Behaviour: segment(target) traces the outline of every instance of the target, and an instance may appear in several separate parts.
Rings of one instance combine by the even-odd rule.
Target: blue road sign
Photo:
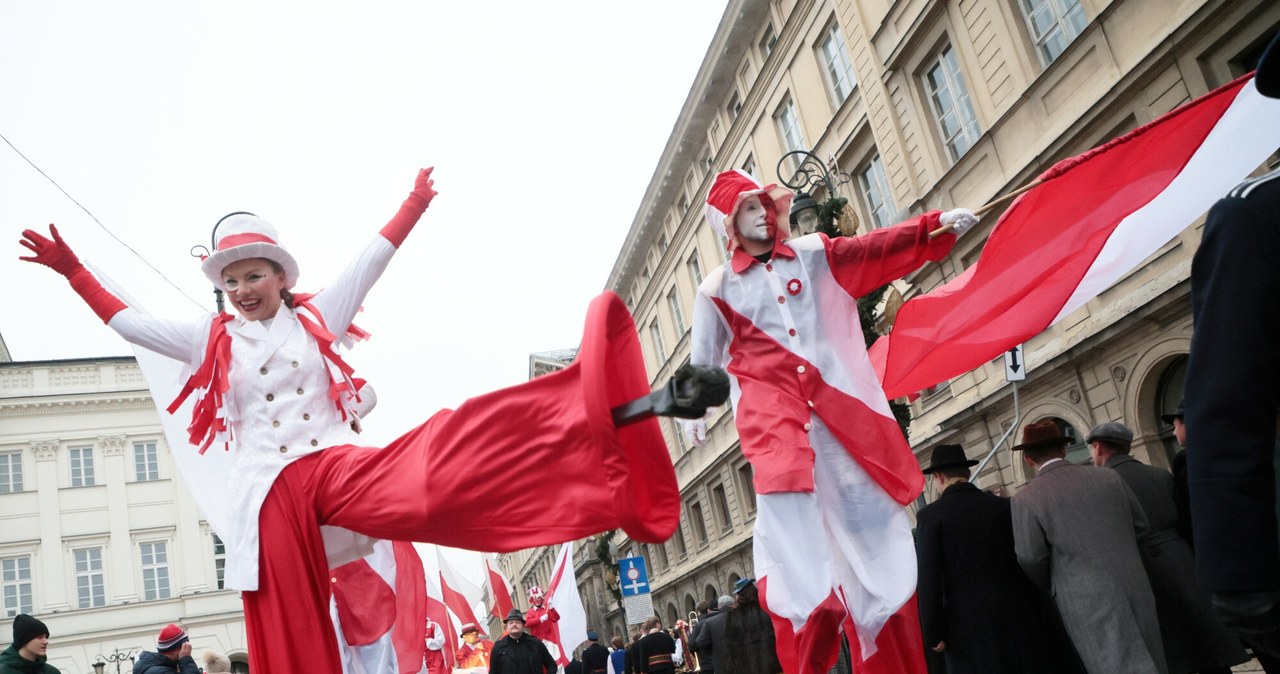
[[[644,557],[632,557],[619,560],[620,581],[622,593],[624,597],[648,594],[650,590]]]

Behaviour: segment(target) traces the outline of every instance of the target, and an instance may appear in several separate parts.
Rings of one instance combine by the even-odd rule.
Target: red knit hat
[[[175,624],[168,624],[160,631],[157,641],[157,652],[164,652],[171,651],[178,648],[184,643],[188,642],[188,636],[184,629]]]

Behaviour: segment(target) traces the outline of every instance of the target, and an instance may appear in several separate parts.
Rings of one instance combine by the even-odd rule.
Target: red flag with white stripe
[[[1060,162],[1040,177],[1045,183],[1020,196],[997,222],[977,263],[951,282],[903,304],[890,335],[876,343],[870,351],[889,399],[908,395],[983,365],[1084,305],[1168,242],[1267,158],[1280,144],[1280,101],[1261,96],[1248,75],[1199,98],[1127,134],[1079,156]]]
[[[437,556],[443,601],[451,612],[456,616],[462,624],[473,623],[478,626],[482,624],[478,619],[474,611],[474,606],[481,602],[482,594],[479,588],[456,572],[437,549]]]
[[[561,618],[556,624],[557,628],[555,645],[560,651],[555,654],[558,664],[567,665],[574,649],[586,639],[587,623],[585,612],[578,590],[573,562],[573,541],[563,544],[559,553],[546,594],[549,606],[555,608]]]
[[[496,564],[496,559],[492,557],[485,557],[484,562],[489,592],[492,602],[490,611],[498,620],[503,621],[514,607],[512,596],[512,585]]]

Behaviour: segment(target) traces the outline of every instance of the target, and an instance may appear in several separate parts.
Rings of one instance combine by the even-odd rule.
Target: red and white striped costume
[[[820,233],[774,243],[771,260],[763,263],[735,246],[731,261],[710,273],[699,288],[694,311],[691,364],[724,367],[730,375],[732,402],[742,449],[753,466],[758,502],[754,541],[755,567],[764,605],[773,617],[780,659],[787,674],[825,672],[835,661],[842,627],[865,662],[855,672],[910,672],[922,654],[916,613],[909,608],[886,630],[889,620],[913,599],[916,577],[915,550],[904,505],[920,494],[924,478],[879,386],[859,324],[856,299],[908,273],[925,262],[942,258],[954,244],[955,235],[927,236],[939,226],[939,212],[931,212],[907,222],[862,236],[830,239]]]

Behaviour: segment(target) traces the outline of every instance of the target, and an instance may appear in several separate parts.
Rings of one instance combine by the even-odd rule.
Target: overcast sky
[[[470,396],[525,380],[529,353],[578,346],[588,300],[601,291],[726,4],[720,0],[485,2],[264,3],[234,0],[214,2],[0,2],[0,133],[182,291],[149,269],[10,148],[0,142],[0,226],[8,253],[0,256],[4,309],[0,332],[17,361],[131,355],[129,347],[101,324],[55,273],[17,260],[21,229],[55,223],[75,251],[132,293],[151,313],[182,318],[212,309],[212,292],[188,249],[208,242],[212,224],[229,211],[249,210],[273,222],[302,269],[298,290],[317,291],[397,211],[420,166],[435,165],[438,197],[368,298],[356,323],[373,333],[348,359],[379,391],[379,408],[367,422],[369,442],[380,444]]]

